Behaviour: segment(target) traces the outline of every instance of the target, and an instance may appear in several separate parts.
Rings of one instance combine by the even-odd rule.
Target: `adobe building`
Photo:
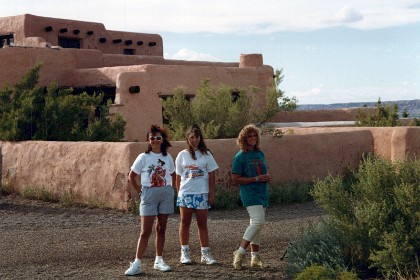
[[[115,101],[110,113],[121,113],[127,122],[124,140],[131,141],[143,141],[150,123],[162,124],[162,98],[170,96],[175,88],[180,86],[184,87],[187,94],[193,97],[202,80],[208,78],[212,85],[224,84],[236,88],[252,86],[257,88],[255,102],[260,106],[264,104],[266,88],[272,85],[274,72],[271,66],[263,65],[262,54],[250,54],[240,55],[239,62],[211,62],[172,60],[163,58],[163,41],[161,35],[107,30],[103,24],[63,19],[49,18],[26,14],[0,18],[0,89],[7,85],[12,86],[22,78],[29,68],[38,63],[42,63],[39,82],[39,86],[48,86],[53,80],[61,87],[72,87],[77,91],[86,91],[90,93],[97,91],[103,91],[106,97]]]

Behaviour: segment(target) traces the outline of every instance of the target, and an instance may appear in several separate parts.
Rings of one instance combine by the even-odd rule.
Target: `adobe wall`
[[[185,93],[194,95],[203,80],[207,78],[210,79],[210,84],[217,85],[223,84],[239,88],[253,85],[259,89],[255,94],[255,101],[257,106],[261,106],[265,100],[265,95],[266,87],[272,84],[272,67],[266,66],[253,68],[213,67],[205,66],[197,67],[181,65],[177,66],[173,65],[169,66],[163,65],[143,65],[141,71],[131,72],[121,72],[117,78],[117,94],[115,102],[118,106],[113,109],[113,112],[120,112],[127,119],[143,121],[134,121],[127,123],[125,137],[127,141],[143,140],[150,124],[154,122],[158,124],[162,125],[162,113],[160,109],[162,106],[161,96],[166,96],[171,95],[174,89],[179,86],[185,87]],[[131,86],[140,86],[140,93],[132,94],[128,91]]]
[[[147,143],[55,142],[29,141],[27,142],[0,142],[0,149],[2,153],[2,168],[3,180],[8,180],[17,192],[27,186],[36,187],[43,187],[58,194],[71,191],[82,202],[93,200],[101,201],[105,205],[119,209],[126,209],[128,199],[136,194],[127,181],[128,171],[136,156],[147,148]],[[266,156],[273,183],[297,180],[309,181],[315,178],[323,178],[330,174],[337,175],[344,174],[349,168],[357,168],[363,153],[371,152],[393,160],[401,160],[407,155],[411,158],[420,157],[420,127],[399,127],[397,128],[320,128],[296,129],[294,134],[288,134],[281,138],[275,138],[271,136],[262,136],[262,148]],[[229,184],[231,161],[238,150],[235,139],[205,140],[220,167],[216,174],[217,186],[227,188],[238,188]],[[178,152],[185,148],[185,142],[174,142],[169,154],[175,158]]]

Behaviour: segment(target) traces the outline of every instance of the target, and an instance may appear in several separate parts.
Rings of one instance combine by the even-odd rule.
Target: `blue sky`
[[[41,16],[63,18],[104,23],[106,29],[160,34],[163,38],[165,58],[174,59],[238,62],[241,53],[263,53],[264,63],[276,69],[283,69],[285,78],[280,88],[290,97],[295,96],[300,104],[326,104],[346,102],[375,102],[380,98],[385,101],[420,99],[420,0],[357,0],[343,1],[321,0],[240,0],[214,0],[210,1],[188,0],[121,0],[117,1],[103,0],[74,0],[70,1],[54,0],[35,1],[27,0],[0,0],[0,17],[27,13]]]

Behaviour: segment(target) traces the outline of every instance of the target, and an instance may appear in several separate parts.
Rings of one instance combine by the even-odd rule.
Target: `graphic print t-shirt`
[[[235,156],[233,160],[232,167],[232,173],[240,175],[242,177],[255,177],[259,175],[267,173],[267,168],[264,153],[261,151],[247,151],[245,154],[241,149]],[[268,206],[268,187],[267,183],[261,182],[256,182],[240,186],[240,194],[242,202],[244,207],[255,205],[259,205]]]
[[[178,194],[180,196],[186,194],[201,194],[209,192],[209,172],[213,172],[215,170],[219,168],[213,157],[211,153],[204,154],[199,151],[195,151],[196,161],[192,158],[188,150],[182,150],[178,155],[176,159],[176,174],[181,176],[180,190]]]
[[[174,164],[172,156],[168,153],[165,157],[160,153],[158,154],[151,152],[149,154],[143,153],[138,156],[132,165],[131,170],[137,174],[141,175],[141,183],[142,187],[159,187],[169,185],[172,183],[171,179],[171,175],[175,170]]]

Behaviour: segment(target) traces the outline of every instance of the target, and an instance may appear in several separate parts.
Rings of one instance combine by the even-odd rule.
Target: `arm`
[[[176,175],[176,188],[179,193],[180,190],[181,176],[180,175]]]
[[[137,192],[140,193],[141,193],[141,188],[139,184],[137,183],[136,178],[138,175],[138,174],[132,171],[130,171],[129,176],[129,180],[132,185]]]
[[[241,177],[241,175],[237,174],[232,174],[232,180],[236,183],[241,185],[252,184],[250,183],[261,182],[269,182],[270,180],[270,176],[267,174],[257,175],[259,176],[253,177]]]
[[[175,172],[174,171],[171,175],[171,182],[172,188],[179,190],[177,184],[177,176]]]
[[[215,172],[213,171],[214,172],[209,172],[209,203],[210,205],[214,205],[215,186]]]

